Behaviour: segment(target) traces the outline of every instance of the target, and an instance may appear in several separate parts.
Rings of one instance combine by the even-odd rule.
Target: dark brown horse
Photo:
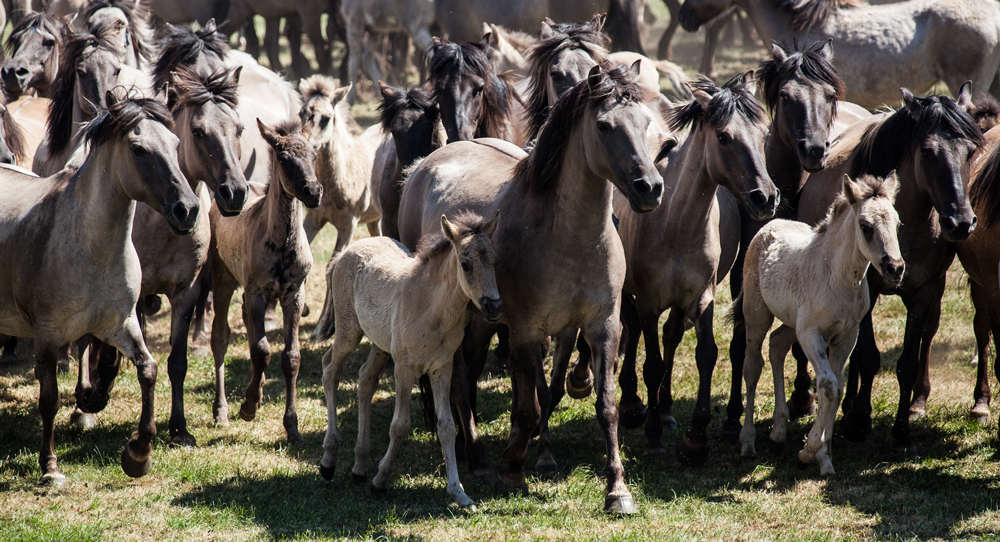
[[[945,96],[914,97],[907,89],[902,89],[904,106],[891,114],[880,115],[854,125],[844,132],[833,147],[825,170],[810,175],[800,197],[798,218],[813,225],[821,221],[840,188],[844,173],[856,179],[862,175],[886,176],[895,168],[900,182],[900,191],[895,203],[902,223],[899,233],[899,242],[908,272],[899,286],[892,286],[875,273],[867,274],[873,306],[881,294],[899,295],[907,309],[905,337],[896,372],[900,390],[899,403],[892,432],[896,446],[912,451],[909,421],[911,402],[919,368],[929,356],[931,342],[937,330],[946,272],[955,256],[955,242],[966,240],[976,227],[976,218],[968,199],[969,159],[982,141],[982,132],[965,110],[972,107],[969,84],[963,85],[957,101]],[[880,366],[880,353],[875,342],[872,318],[870,310],[861,324],[857,345],[851,357],[850,372],[843,403],[844,417],[839,430],[848,438],[861,441],[871,430],[871,385]]]

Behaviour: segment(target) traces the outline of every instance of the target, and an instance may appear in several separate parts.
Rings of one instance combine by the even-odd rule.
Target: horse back
[[[406,284],[415,261],[411,253],[398,241],[385,237],[372,237],[360,240],[348,246],[339,257],[332,275],[336,324],[337,329],[349,329],[355,321],[372,343],[387,352],[391,352],[396,320],[395,313],[404,308],[400,303],[402,290]]]

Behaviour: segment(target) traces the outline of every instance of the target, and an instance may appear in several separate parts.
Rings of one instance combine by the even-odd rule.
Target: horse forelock
[[[772,0],[776,7],[791,15],[793,31],[804,32],[823,22],[833,13],[840,9],[861,7],[869,4],[864,0]]]
[[[778,104],[781,85],[797,75],[816,83],[830,85],[835,91],[835,98],[833,102],[833,110],[835,115],[837,101],[844,98],[846,91],[845,84],[837,71],[821,52],[826,42],[818,41],[803,49],[794,37],[790,46],[786,41],[779,43],[780,47],[788,53],[786,60],[780,63],[768,59],[760,64],[757,75],[768,111],[775,111]]]
[[[490,46],[480,42],[468,42],[460,44],[442,39],[435,47],[429,63],[428,80],[433,83],[435,90],[441,89],[447,81],[453,78],[476,76],[486,79],[493,71],[489,60]]]
[[[971,183],[969,191],[969,198],[978,218],[982,221],[983,226],[988,227],[1000,217],[1000,144],[994,144]]]
[[[24,38],[30,33],[34,31],[42,31],[55,35],[59,41],[65,38],[68,28],[62,20],[44,12],[33,12],[25,15],[22,19],[13,29],[5,45],[5,49],[9,55],[14,54],[23,44]]]
[[[238,106],[238,81],[235,76],[237,68],[218,70],[207,76],[202,76],[187,67],[180,67],[174,72],[173,87],[176,93],[176,105],[201,105],[210,101],[225,104],[234,109]]]
[[[446,254],[453,245],[441,230],[422,236],[418,242],[414,256],[424,263]],[[465,210],[449,221],[458,231],[460,238],[477,235],[484,234],[491,221],[471,211]]]
[[[319,74],[314,74],[301,82],[299,90],[302,95],[304,100],[307,101],[317,97],[322,97],[327,99],[331,99],[337,89],[337,82],[333,78]]]
[[[934,95],[915,99],[922,106],[916,119],[906,107],[902,107],[882,121],[867,127],[853,153],[848,174],[853,178],[866,174],[884,176],[897,167],[905,157],[917,151],[917,147],[933,133],[943,132],[951,139],[968,141],[979,147],[983,141],[982,131],[972,118],[948,96]]]
[[[745,86],[744,73],[735,76],[721,87],[716,86],[712,81],[703,76],[697,81],[689,84],[694,88],[713,96],[706,107],[695,99],[683,106],[670,110],[665,117],[670,130],[681,131],[688,127],[696,128],[705,122],[716,128],[724,127],[737,115],[755,124],[762,124],[764,120],[764,111],[761,105]]]
[[[142,59],[149,61],[152,57],[151,44],[146,42],[147,37],[146,31],[151,29],[150,25],[151,13],[150,9],[144,0],[137,1],[133,0],[95,0],[88,4],[83,14],[83,20],[88,21],[98,10],[106,8],[116,8],[122,11],[128,22],[134,50]]]
[[[859,191],[855,192],[859,202],[880,197],[887,199],[891,203],[895,197],[895,193],[891,192],[886,185],[884,177],[869,175],[862,175],[853,179],[854,188]],[[814,233],[824,233],[829,229],[829,225],[843,215],[851,206],[845,194],[841,191],[831,206],[825,218],[814,227]]]
[[[205,28],[201,29],[196,32],[184,27],[168,25],[166,34],[160,41],[160,54],[153,66],[152,75],[154,89],[158,91],[170,82],[170,73],[181,66],[188,66],[196,62],[199,55],[203,53],[214,54],[220,61],[224,59],[230,48],[226,37],[219,33]]]
[[[603,75],[597,87],[592,89],[588,79],[582,80],[574,87],[563,94],[552,109],[546,121],[539,131],[535,144],[530,153],[519,162],[515,169],[514,178],[520,182],[541,192],[555,185],[555,181],[558,177],[570,135],[591,108],[609,101],[628,103],[641,103],[645,93],[631,75],[629,68],[620,65],[615,67],[605,64],[601,69]]]
[[[95,118],[83,127],[83,137],[95,147],[99,146],[111,140],[121,138],[136,127],[142,120],[150,120],[160,123],[169,129],[173,127],[173,119],[165,105],[157,99],[130,97],[131,90],[125,96],[110,106]]]
[[[403,111],[409,109],[419,111],[435,120],[439,112],[432,95],[418,87],[406,92],[400,89],[390,87],[392,92],[390,96],[384,97],[378,107],[379,121],[385,132],[391,131],[393,120]]]
[[[551,27],[556,34],[548,38],[539,40],[526,51],[525,56],[529,80],[526,113],[529,123],[528,140],[535,138],[538,134],[548,115],[549,109],[553,104],[548,103],[547,83],[552,60],[561,52],[568,49],[582,49],[599,64],[604,64],[607,60],[607,48],[610,44],[610,37],[591,23],[582,24],[558,24]]]

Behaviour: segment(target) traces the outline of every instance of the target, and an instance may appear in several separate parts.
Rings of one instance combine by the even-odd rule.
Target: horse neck
[[[765,143],[765,162],[768,173],[774,183],[783,195],[796,193],[802,181],[803,169],[795,148],[795,143],[784,136],[781,130],[777,129],[773,120]]]
[[[830,267],[831,273],[831,281],[837,283],[850,290],[855,290],[859,288],[864,280],[870,263],[857,244],[857,236],[853,230],[854,226],[854,212],[847,212],[835,221],[829,224],[827,230],[821,235],[824,256],[814,260]]]
[[[808,44],[812,39],[807,40],[806,36],[810,36],[814,33],[810,31],[803,33],[795,32],[791,23],[791,16],[781,10],[774,5],[774,0],[736,0],[735,4],[744,10],[764,42],[768,43],[786,36],[797,35],[800,41]]]
[[[92,120],[92,117],[87,116],[84,112],[81,101],[81,95],[78,91],[74,93],[73,102],[73,108],[72,121],[70,129],[70,136],[69,141],[72,142],[77,135],[80,132],[82,125]],[[69,146],[73,146],[70,142]]]
[[[135,206],[135,202],[121,187],[119,175],[114,172],[117,166],[113,161],[111,145],[102,145],[91,150],[90,154],[71,179],[63,196],[65,204],[69,206],[59,215],[73,221],[68,233],[74,236],[81,247],[86,247],[94,261],[102,261],[102,254],[109,258],[121,251],[121,246],[130,241]]]
[[[344,181],[347,176],[347,164],[351,157],[351,151],[355,143],[355,137],[349,132],[346,123],[342,121],[338,115],[338,119],[334,124],[332,138],[319,148],[317,154],[317,171],[324,175],[328,172],[332,172],[332,182],[336,184]]]
[[[590,244],[604,232],[607,224],[611,223],[613,186],[606,179],[592,171],[585,156],[581,139],[583,137],[578,130],[572,134],[563,158],[555,188],[555,206],[544,211],[545,214],[554,213],[553,232],[567,239],[577,239]]]
[[[693,130],[679,150],[676,159],[671,158],[666,175],[677,181],[673,192],[663,206],[671,220],[676,225],[678,238],[684,238],[686,232],[695,233],[704,231],[707,225],[719,185],[709,176],[703,144],[698,140],[702,137],[703,129],[699,128]]]
[[[265,199],[265,214],[267,222],[267,235],[272,239],[285,242],[288,246],[292,246],[291,242],[297,238],[300,232],[304,233],[302,226],[302,213],[301,206],[295,198],[287,193],[284,187],[288,181],[276,157],[272,155],[271,162],[271,175]]]

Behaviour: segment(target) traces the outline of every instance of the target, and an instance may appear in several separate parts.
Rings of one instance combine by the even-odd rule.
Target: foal
[[[804,447],[798,454],[799,461],[807,463],[818,456],[822,475],[834,474],[829,445],[833,434],[834,421],[843,393],[843,371],[858,338],[859,325],[869,308],[869,291],[866,276],[870,263],[889,282],[898,283],[902,280],[904,265],[897,237],[900,220],[893,205],[899,185],[894,171],[883,180],[866,174],[853,182],[846,174],[843,180],[843,190],[824,221],[814,227],[795,221],[776,220],[763,227],[750,244],[744,269],[744,290],[733,306],[737,326],[745,326],[747,341],[744,375],[748,394],[743,428],[739,438],[742,456],[755,456],[754,404],[756,387],[764,362],[761,352],[762,343],[776,316],[784,324],[770,335],[770,353],[775,389],[774,428],[770,437],[773,442],[784,444],[789,411],[785,401],[783,367],[785,357],[794,342],[799,342],[817,374],[818,413]]]
[[[246,421],[254,420],[262,398],[263,373],[270,360],[270,347],[265,334],[265,311],[274,300],[280,301],[284,318],[285,346],[281,357],[286,386],[286,408],[283,421],[290,443],[301,444],[295,407],[295,387],[299,366],[298,328],[305,295],[303,287],[313,261],[302,223],[302,211],[297,198],[309,208],[318,207],[322,194],[322,186],[317,182],[314,167],[316,154],[303,135],[298,120],[283,123],[272,129],[257,120],[259,132],[271,148],[270,182],[266,187],[251,183],[251,196],[242,214],[225,218],[214,204],[210,215],[212,230],[210,252],[215,311],[211,341],[216,370],[215,402],[212,408],[216,424],[228,425],[228,407],[225,394],[224,362],[231,335],[227,312],[236,287],[243,286],[243,317],[247,332],[253,372],[239,416]]]
[[[327,400],[328,424],[320,470],[323,478],[332,479],[340,437],[337,427],[337,388],[344,361],[366,334],[372,342],[369,358],[362,367],[358,385],[359,405],[359,433],[352,476],[357,480],[364,479],[371,447],[370,438],[371,403],[378,379],[391,354],[395,361],[396,405],[390,429],[390,446],[373,481],[374,488],[385,491],[396,455],[410,431],[410,396],[416,378],[423,373],[430,375],[437,414],[437,431],[445,459],[448,482],[447,490],[461,507],[474,507],[459,480],[455,450],[456,430],[450,407],[450,393],[453,356],[461,344],[471,315],[465,308],[470,302],[482,311],[490,321],[497,321],[502,310],[494,272],[497,261],[491,242],[499,217],[499,211],[490,222],[470,213],[460,215],[452,222],[441,215],[441,233],[424,236],[414,257],[400,242],[384,237],[364,239],[349,247],[327,273],[333,289],[336,324],[334,343],[323,357],[323,385]]]

